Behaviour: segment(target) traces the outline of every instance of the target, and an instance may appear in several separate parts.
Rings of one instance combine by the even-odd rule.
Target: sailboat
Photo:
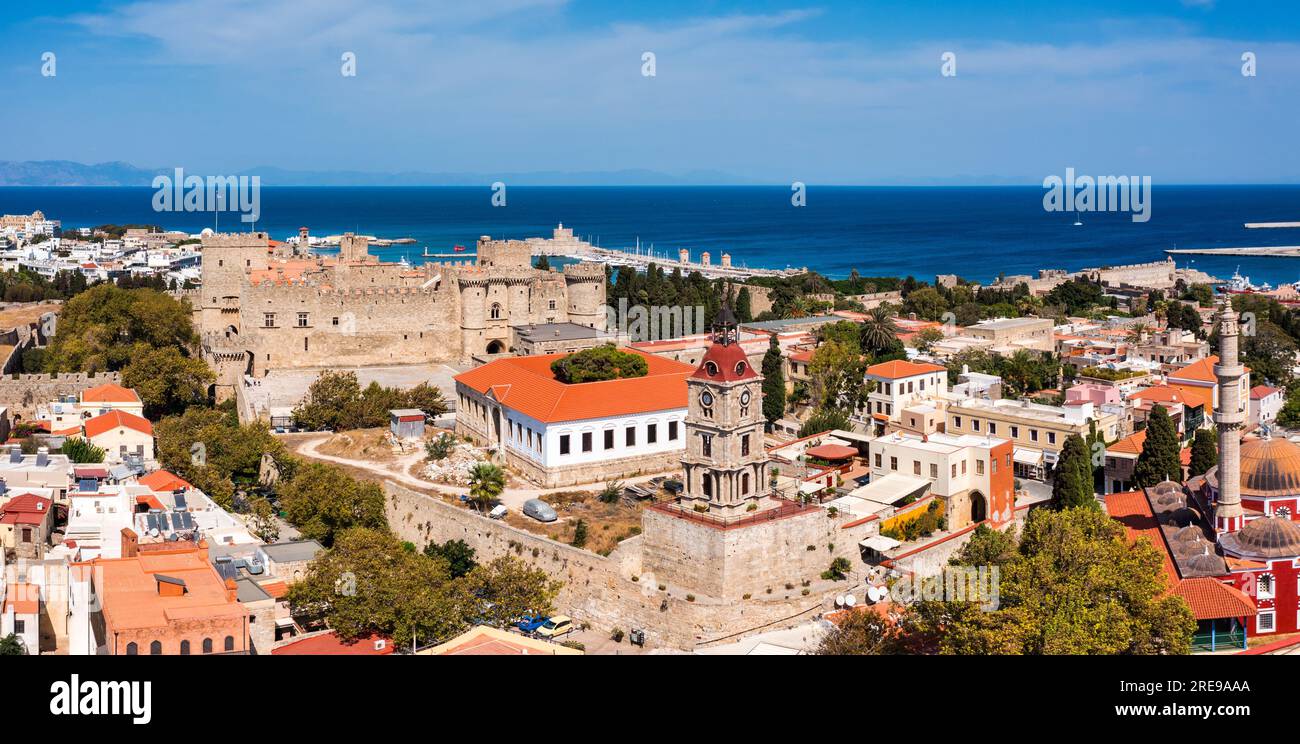
[[[1083,224],[1080,218],[1078,211],[1076,209],[1075,216],[1075,220],[1073,224],[1075,226],[1082,226]]]

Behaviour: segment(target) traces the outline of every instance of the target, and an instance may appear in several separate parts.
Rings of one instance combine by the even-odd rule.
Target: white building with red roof
[[[1250,389],[1248,426],[1252,428],[1258,426],[1269,426],[1273,424],[1285,401],[1285,394],[1283,389],[1260,384]]]
[[[883,434],[888,428],[905,428],[923,433],[935,431],[913,417],[914,426],[907,426],[904,417],[904,410],[941,399],[947,389],[947,369],[941,365],[901,360],[892,360],[867,367],[864,380],[874,385],[868,396],[867,411],[873,421],[873,432]],[[943,418],[931,416],[928,420],[932,426]]]
[[[83,435],[91,444],[105,450],[105,463],[121,463],[130,457],[145,462],[154,461],[154,441],[152,424],[146,418],[119,410],[112,410],[108,412],[85,421],[83,425]]]
[[[625,350],[646,359],[648,373],[641,377],[569,384],[557,380],[550,364],[565,357],[557,354],[498,359],[456,376],[457,398],[456,431],[497,449],[509,464],[530,479],[547,487],[597,482],[641,472],[648,473],[674,468],[682,457],[684,438],[683,423],[687,406],[686,378],[695,371],[692,366],[636,350]]]

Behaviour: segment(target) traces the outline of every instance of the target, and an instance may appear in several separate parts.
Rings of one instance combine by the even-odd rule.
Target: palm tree
[[[883,350],[891,347],[897,339],[898,328],[891,315],[891,308],[883,304],[869,310],[860,332],[862,345],[865,351]]]
[[[479,462],[472,466],[469,472],[470,488],[469,494],[472,501],[481,509],[485,508],[503,492],[505,487],[505,475],[503,470],[497,465],[487,462]]]
[[[1131,329],[1127,337],[1128,341],[1133,344],[1140,344],[1144,342],[1149,331],[1148,326],[1144,323],[1136,323]]]

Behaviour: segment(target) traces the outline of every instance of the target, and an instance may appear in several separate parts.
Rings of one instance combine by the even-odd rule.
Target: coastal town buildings
[[[870,442],[872,482],[852,492],[851,496],[873,500],[872,496],[883,489],[902,490],[894,484],[905,484],[911,487],[906,493],[914,498],[929,493],[943,498],[949,526],[958,529],[989,520],[992,525],[1005,525],[1012,520],[1015,502],[1013,442],[1001,437],[936,433],[924,435],[901,432],[895,432]]]
[[[1027,400],[987,400],[977,397],[952,402],[947,408],[945,430],[949,434],[970,434],[981,436],[1004,437],[1013,443],[1016,476],[1041,480],[1050,468],[1054,467],[1066,440],[1074,434],[1086,439],[1094,429],[1108,441],[1117,439],[1121,431],[1122,408],[1107,405],[1097,406],[1090,402],[1078,401],[1059,406],[1034,403]]]

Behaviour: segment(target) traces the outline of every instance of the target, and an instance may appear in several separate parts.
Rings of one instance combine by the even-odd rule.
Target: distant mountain
[[[124,162],[109,162],[90,165],[69,161],[0,161],[0,186],[149,186],[156,172],[141,169]]]
[[[257,175],[264,186],[486,186],[498,181],[514,186],[562,185],[567,186],[708,185],[748,185],[758,182],[717,171],[698,170],[676,175],[641,169],[610,171],[554,171],[487,173],[409,171],[396,173],[379,173],[356,171],[300,171],[266,166],[242,170],[234,174],[219,174],[187,170],[186,175]],[[150,186],[155,175],[172,175],[174,169],[143,169],[124,162],[85,164],[69,161],[0,161],[0,186]]]

